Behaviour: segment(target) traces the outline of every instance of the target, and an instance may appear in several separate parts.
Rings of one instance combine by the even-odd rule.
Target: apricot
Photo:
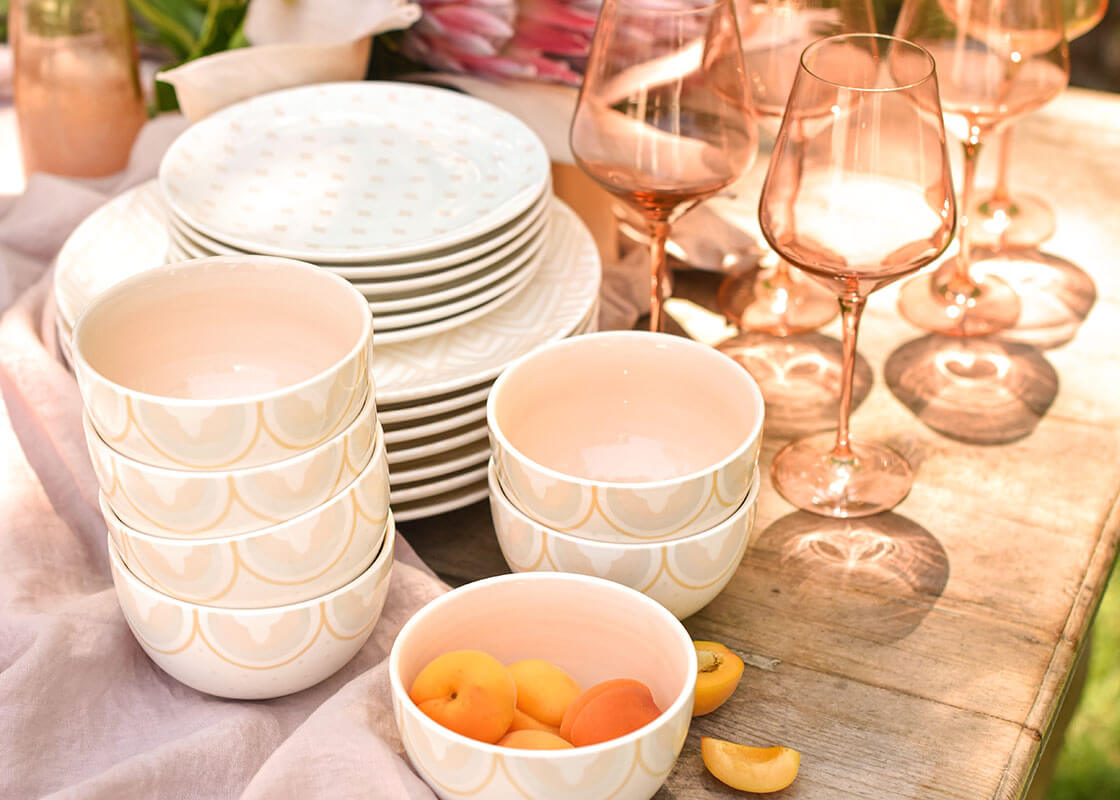
[[[495,743],[504,736],[512,721],[516,704],[516,684],[506,667],[489,654],[471,649],[447,652],[432,661],[416,676],[408,695],[424,713],[438,723],[459,734],[488,743]]]
[[[576,718],[586,705],[601,694],[613,688],[630,685],[649,691],[645,684],[631,679],[613,679],[602,682],[591,687],[578,696],[569,706],[564,715],[560,725],[560,736],[570,742],[572,726]]]
[[[507,734],[497,743],[501,746],[523,749],[546,750],[571,749],[573,745],[553,733],[537,730],[517,730]]]
[[[558,726],[549,726],[530,716],[519,709],[515,708],[513,720],[510,725],[508,732],[513,732],[521,730],[533,730],[547,732],[559,736],[560,730]]]
[[[790,785],[797,776],[800,762],[800,752],[781,746],[757,748],[708,737],[701,737],[701,751],[703,762],[711,774],[730,787],[743,791],[758,793],[767,793],[779,791]]]
[[[698,670],[692,716],[698,716],[710,713],[722,705],[733,693],[740,681],[744,668],[744,663],[738,656],[723,645],[715,642],[701,641],[693,641],[698,661]]]
[[[517,686],[517,707],[527,715],[548,726],[558,727],[568,707],[583,691],[571,676],[560,668],[547,661],[539,659],[527,659],[511,664],[508,668]]]
[[[578,714],[573,722],[569,741],[577,747],[595,744],[624,736],[655,720],[661,714],[647,687],[622,686],[608,689],[589,701]]]

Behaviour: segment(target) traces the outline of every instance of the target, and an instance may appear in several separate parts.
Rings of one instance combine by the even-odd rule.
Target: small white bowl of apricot
[[[582,800],[647,800],[663,784],[682,749],[692,715],[697,676],[697,650],[680,622],[655,601],[625,586],[593,577],[558,573],[503,575],[460,587],[428,604],[405,624],[392,647],[389,667],[395,717],[405,750],[417,771],[440,798],[578,798]]]

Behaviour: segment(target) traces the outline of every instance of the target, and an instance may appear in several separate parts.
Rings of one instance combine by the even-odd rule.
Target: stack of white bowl
[[[577,337],[540,348],[511,365],[495,383],[487,405],[492,455],[489,467],[490,502],[498,540],[507,563],[514,572],[547,570],[580,573],[616,581],[647,594],[680,618],[690,616],[715,598],[731,579],[747,549],[754,526],[758,488],[757,464],[765,408],[757,383],[737,363],[712,348],[675,336],[637,332],[606,332]]]
[[[393,564],[394,528],[388,505],[388,464],[369,370],[373,326],[364,299],[344,280],[307,264],[284,259],[247,256],[197,260],[158,268],[120,282],[91,302],[75,325],[72,353],[84,403],[87,444],[100,485],[114,584],[128,624],[146,653],[171,676],[201,691],[232,698],[274,697],[301,690],[333,674],[360,650],[381,613]]]

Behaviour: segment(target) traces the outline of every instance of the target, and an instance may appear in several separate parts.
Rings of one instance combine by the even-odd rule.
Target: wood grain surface
[[[1120,99],[1072,89],[1018,127],[1013,162],[1013,187],[1046,196],[1058,212],[1058,230],[1039,255],[992,265],[1025,296],[1020,327],[1000,339],[964,342],[925,334],[906,323],[895,310],[897,284],[872,296],[858,348],[869,367],[870,391],[852,416],[853,436],[883,440],[905,453],[916,470],[914,489],[894,512],[865,520],[832,521],[792,509],[771,487],[768,468],[775,453],[795,435],[834,427],[835,403],[769,402],[758,522],[753,543],[731,584],[713,603],[684,622],[694,637],[722,641],[747,658],[748,666],[739,689],[722,709],[695,721],[681,758],[658,798],[742,797],[706,774],[698,752],[701,734],[761,745],[784,743],[803,752],[801,774],[782,798],[1018,799],[1025,795],[1116,557],[1120,518]],[[418,553],[454,585],[505,571],[485,502],[468,509],[400,526]],[[840,329],[835,321],[818,333],[788,341],[742,336],[743,346],[768,352],[776,361],[777,386],[793,386],[834,352]],[[765,168],[764,155],[737,189],[738,200],[716,199],[710,207],[756,234],[755,205]],[[709,304],[714,280],[699,274],[684,274],[677,292]]]

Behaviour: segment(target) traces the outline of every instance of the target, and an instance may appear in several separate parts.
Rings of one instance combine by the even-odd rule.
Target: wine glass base
[[[998,201],[991,197],[983,199],[973,208],[969,216],[973,244],[999,248],[1020,248],[1037,246],[1051,237],[1056,229],[1056,216],[1050,205],[1043,198],[1030,194],[1018,194],[1006,201]]]
[[[831,320],[838,312],[838,305],[835,295],[813,281],[798,275],[792,268],[785,272],[775,267],[728,276],[720,286],[717,297],[718,308],[729,320],[743,330],[759,331],[777,336],[784,336],[816,330]]]
[[[1014,327],[1022,310],[1019,297],[1009,285],[998,278],[974,269],[971,275],[974,282],[968,289],[953,290],[955,261],[950,259],[931,275],[920,275],[904,284],[899,293],[898,308],[903,317],[919,328],[951,336],[967,337],[987,335]]]
[[[910,490],[913,478],[910,466],[903,457],[887,446],[874,443],[851,444],[852,457],[840,458],[834,455],[835,434],[830,432],[807,437],[787,445],[775,458],[771,468],[772,481],[778,492],[791,503],[801,509],[824,516],[840,518],[864,517],[891,509],[904,499]]]

